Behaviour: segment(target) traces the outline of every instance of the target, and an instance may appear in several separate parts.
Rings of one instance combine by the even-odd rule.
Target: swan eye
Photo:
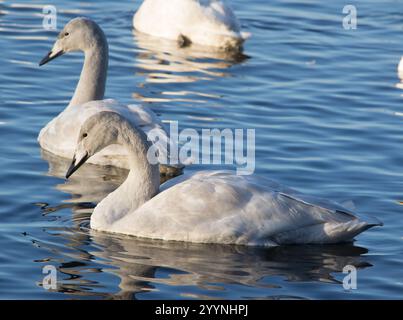
[[[86,133],[85,133],[81,136],[84,138],[85,138],[89,135]]]
[[[70,33],[66,32],[65,31],[64,36],[68,36],[69,34]]]

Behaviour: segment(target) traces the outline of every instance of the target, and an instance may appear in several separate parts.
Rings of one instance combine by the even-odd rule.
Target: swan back
[[[134,211],[111,224],[97,225],[99,230],[129,234],[143,237],[182,241],[252,245],[304,244],[311,243],[334,243],[352,240],[358,234],[374,225],[382,225],[379,221],[357,217],[346,209],[330,201],[301,194],[294,190],[262,177],[252,176],[238,176],[228,171],[203,171],[190,175],[186,175],[170,180],[162,186],[159,194]]]
[[[174,40],[187,39],[191,43],[195,43],[208,46],[218,47],[222,49],[240,49],[245,38],[241,32],[238,20],[230,7],[224,1],[214,0],[145,0],[136,13],[133,19],[134,28],[141,32],[155,36]]]

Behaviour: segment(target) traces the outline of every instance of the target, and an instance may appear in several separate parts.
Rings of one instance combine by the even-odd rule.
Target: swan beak
[[[55,54],[53,54],[53,51],[51,51],[39,62],[39,66],[41,66],[60,56],[64,54],[64,52],[62,49]]]
[[[67,179],[76,171],[85,163],[88,159],[89,158],[88,153],[84,153],[86,154],[79,160],[77,164],[76,163],[76,157],[74,156],[71,164],[66,174],[66,179]]]

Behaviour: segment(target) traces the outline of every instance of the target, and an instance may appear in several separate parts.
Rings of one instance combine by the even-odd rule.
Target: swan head
[[[41,66],[62,55],[65,53],[79,51],[86,51],[96,46],[105,45],[106,43],[106,38],[101,28],[93,21],[87,18],[79,17],[69,21],[64,27],[58,36],[50,52],[40,61],[39,65]]]
[[[92,156],[106,147],[112,144],[117,144],[119,141],[119,136],[121,131],[121,127],[130,126],[123,117],[116,113],[108,111],[104,111],[96,114],[87,119],[81,127],[74,156],[71,164],[66,174],[67,179],[88,160]]]

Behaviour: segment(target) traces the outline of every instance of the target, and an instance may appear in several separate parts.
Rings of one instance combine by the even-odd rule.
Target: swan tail
[[[325,239],[325,243],[347,242],[353,240],[355,236],[373,227],[378,226],[382,226],[382,223],[378,221],[365,221],[357,219],[348,222],[342,223],[326,223],[323,229],[327,236]]]
[[[353,241],[355,236],[375,226],[382,226],[383,224],[379,221],[374,220],[369,222],[357,219],[354,219],[346,222],[331,222],[321,223],[303,227],[296,229],[283,232],[271,237],[272,240],[279,244],[330,244]]]

